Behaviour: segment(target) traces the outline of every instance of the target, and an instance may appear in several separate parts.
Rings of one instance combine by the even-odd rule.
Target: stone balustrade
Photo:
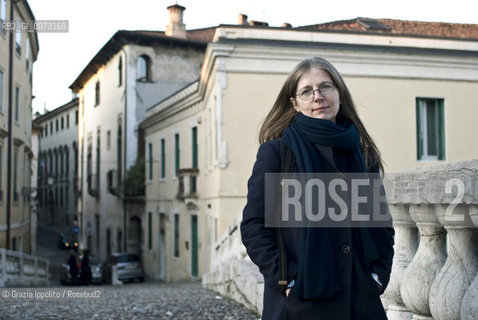
[[[478,160],[446,164],[412,170],[404,172],[387,174],[384,181],[396,233],[395,238],[395,254],[390,284],[383,296],[387,303],[387,315],[390,320],[421,319],[452,320],[465,320],[478,319],[478,164]]]
[[[4,249],[0,249],[0,287],[11,287],[16,286],[20,287],[31,286],[48,286],[50,277],[49,272],[49,260],[47,259]]]
[[[385,175],[384,182],[391,213],[394,220],[395,236],[395,252],[390,283],[382,298],[389,320],[433,319],[438,320],[478,320],[478,159],[463,162],[438,165]],[[260,314],[262,309],[263,280],[257,269],[245,255],[244,249],[240,242],[239,220],[228,229],[212,250],[211,271],[203,276],[203,285],[230,297],[242,303]]]

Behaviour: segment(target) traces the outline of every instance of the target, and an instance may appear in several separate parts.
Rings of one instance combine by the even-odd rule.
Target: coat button
[[[342,245],[340,249],[343,254],[349,254],[351,250],[351,247],[349,245],[343,244],[345,245]]]

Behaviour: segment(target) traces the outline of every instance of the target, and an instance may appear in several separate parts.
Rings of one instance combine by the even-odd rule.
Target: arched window
[[[146,55],[142,55],[138,57],[137,62],[137,79],[140,81],[151,81],[151,59]]]

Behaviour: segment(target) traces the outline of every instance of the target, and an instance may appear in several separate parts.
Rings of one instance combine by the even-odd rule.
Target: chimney
[[[241,25],[247,25],[248,23],[248,16],[245,14],[239,14],[238,19],[238,24]]]
[[[183,23],[183,12],[186,8],[177,4],[177,3],[166,8],[169,10],[170,21],[168,26],[167,24],[165,33],[167,36],[186,39],[186,31],[185,26]]]

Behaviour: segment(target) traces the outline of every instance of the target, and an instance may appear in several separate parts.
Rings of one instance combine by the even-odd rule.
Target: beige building
[[[37,58],[39,47],[37,32],[22,32],[10,31],[3,27],[0,30],[0,84],[0,247],[7,248],[7,234],[9,234],[8,245],[9,249],[21,251],[28,253],[32,253],[31,236],[31,230],[35,228],[31,223],[31,164],[33,155],[31,146],[32,122],[32,81],[33,63]],[[10,10],[14,3],[14,20],[17,26],[26,23],[32,23],[34,16],[27,2],[23,0],[17,2],[4,0],[0,0],[0,22],[11,21]],[[9,40],[13,37],[13,51],[10,52]],[[11,121],[9,126],[9,116]]]
[[[465,25],[362,18],[294,28],[287,26],[279,28],[243,24],[245,16],[241,16],[240,25],[222,25],[217,27],[213,41],[209,43],[198,80],[149,109],[141,126],[145,130],[146,172],[145,268],[150,277],[172,281],[198,278],[209,269],[212,248],[220,235],[226,232],[233,221],[241,218],[247,192],[247,180],[250,176],[258,147],[258,132],[262,121],[271,107],[289,71],[303,58],[320,55],[332,62],[341,73],[355,100],[360,116],[382,152],[386,171],[394,171],[440,163],[472,159],[478,156],[478,115],[476,111],[478,96],[478,25]]]
[[[68,233],[72,233],[72,227],[77,218],[77,199],[78,157],[78,99],[75,98],[69,102],[34,119],[34,126],[42,128],[39,132],[38,169],[37,189],[38,217],[41,222],[59,227]]]
[[[126,251],[142,255],[144,216],[144,149],[143,136],[137,125],[144,119],[146,108],[172,94],[198,77],[206,46],[213,34],[209,29],[194,30],[186,33],[182,21],[182,15],[184,8],[178,5],[169,6],[171,20],[166,32],[156,31],[118,31],[91,60],[70,87],[79,97],[78,157],[80,182],[78,208],[81,247],[90,249],[101,260],[110,253]]]

